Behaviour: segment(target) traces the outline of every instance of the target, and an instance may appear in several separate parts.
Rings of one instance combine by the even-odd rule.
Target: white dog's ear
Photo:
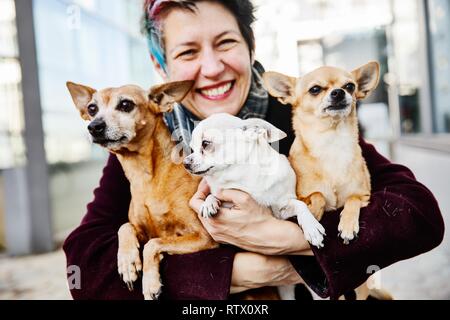
[[[92,100],[94,94],[95,94],[96,90],[89,87],[71,82],[67,82],[66,85],[71,95],[73,101],[77,108],[80,113],[81,117],[85,120],[91,120],[87,112],[88,103]]]
[[[356,94],[357,99],[363,99],[367,97],[378,85],[380,77],[380,66],[378,62],[372,61],[365,65],[353,71],[352,70],[352,75],[357,83],[358,85],[358,90]]]
[[[161,112],[171,112],[175,103],[182,101],[189,92],[194,84],[194,81],[184,81],[172,82],[160,85],[155,86],[150,89],[149,99],[156,104],[159,110],[156,111]]]
[[[272,96],[277,98],[281,103],[293,105],[296,101],[296,96],[295,91],[297,79],[296,78],[285,75],[275,72],[264,72],[263,77],[264,85],[266,89]]]
[[[262,137],[270,143],[276,142],[281,140],[287,137],[287,134],[273,125],[268,122],[264,120],[254,118],[256,119],[250,119],[243,121],[243,126],[242,128],[245,134],[246,134],[251,138],[256,140]]]

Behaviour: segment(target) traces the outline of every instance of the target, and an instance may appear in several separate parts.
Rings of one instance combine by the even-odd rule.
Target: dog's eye
[[[93,117],[97,114],[99,109],[97,105],[93,104],[92,104],[87,107],[87,108],[89,116]]]
[[[132,111],[135,107],[135,103],[129,100],[122,100],[117,107],[118,112],[119,111],[128,113]]]
[[[202,142],[202,149],[206,150],[207,149],[213,144],[209,141],[206,141],[206,140]]]
[[[348,83],[348,84],[344,86],[344,89],[350,93],[353,93],[354,92],[356,88],[355,84],[351,83]]]
[[[309,93],[312,95],[317,95],[321,93],[323,89],[319,86],[315,86],[313,87],[309,90]]]

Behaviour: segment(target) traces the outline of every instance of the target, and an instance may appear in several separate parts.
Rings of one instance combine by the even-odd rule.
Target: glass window
[[[92,198],[92,191],[97,185],[108,153],[104,149],[92,144],[87,131],[87,123],[82,120],[72,101],[66,86],[67,80],[98,88],[113,87],[131,83],[147,88],[153,83],[154,78],[145,41],[138,32],[140,23],[141,2],[133,0],[110,1],[102,0],[80,0],[74,1],[44,0],[34,0],[34,8],[35,26],[38,60],[41,101],[42,105],[46,155],[49,166],[51,201],[55,230],[57,234],[75,226],[85,212],[85,206]]]
[[[435,130],[439,133],[450,133],[450,4],[448,0],[432,0],[428,1],[429,11],[431,58],[432,95],[434,107],[434,114]]]
[[[400,131],[404,134],[418,133],[421,131],[420,112],[420,97],[422,85],[422,76],[418,66],[420,62],[420,48],[419,11],[418,6],[416,1],[410,1],[407,6],[401,1],[392,1],[392,8],[394,16],[394,21],[390,29],[390,72],[396,76],[387,81],[392,85],[391,92],[392,96],[398,96],[400,119]]]

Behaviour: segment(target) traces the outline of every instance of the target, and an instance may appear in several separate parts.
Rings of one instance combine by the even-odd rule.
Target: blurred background
[[[147,88],[159,81],[152,69],[145,40],[139,32],[143,0],[0,0],[0,295],[0,299],[70,299],[66,279],[65,257],[60,248],[65,237],[80,223],[100,178],[107,156],[103,150],[90,143],[86,128],[75,109],[65,86],[68,80],[99,88],[133,83]],[[375,144],[380,152],[393,161],[408,166],[422,183],[431,189],[438,200],[447,225],[450,220],[450,93],[450,1],[446,0],[252,0],[257,7],[258,21],[255,25],[257,50],[256,57],[267,69],[298,76],[324,64],[353,69],[371,60],[378,60],[382,66],[382,80],[376,93],[358,108],[366,139]],[[380,273],[381,284],[399,299],[450,299],[450,242],[447,234],[444,243],[432,252],[391,266]]]

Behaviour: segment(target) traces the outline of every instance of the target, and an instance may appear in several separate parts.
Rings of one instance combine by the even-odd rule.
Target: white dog
[[[212,194],[208,196],[201,210],[202,216],[206,218],[214,216],[219,210],[221,203],[215,196],[219,190],[230,189],[236,189],[249,193],[258,204],[271,208],[275,217],[279,219],[288,219],[292,217],[296,217],[307,241],[319,248],[323,247],[324,228],[314,217],[304,202],[298,200],[296,196],[296,176],[286,156],[282,155],[275,150],[270,144],[281,140],[287,137],[285,133],[266,121],[259,119],[242,120],[228,114],[216,114],[201,122],[193,131],[191,145],[193,153],[184,160],[185,167],[192,174],[205,177],[211,189]],[[280,291],[283,299],[292,299],[292,296],[288,297]]]

